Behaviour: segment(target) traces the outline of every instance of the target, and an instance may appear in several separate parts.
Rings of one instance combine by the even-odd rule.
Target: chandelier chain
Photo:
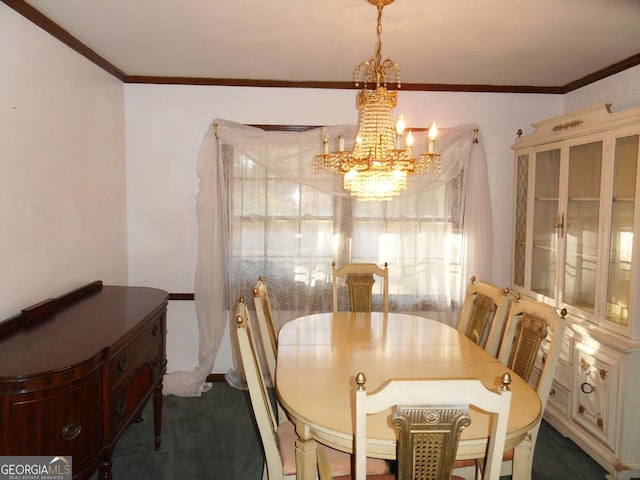
[[[382,44],[381,40],[382,28],[382,15],[383,5],[378,4],[377,9],[378,13],[377,18],[377,40],[375,53],[374,60],[374,66],[376,74],[376,88],[380,87],[380,83],[382,74],[381,66],[382,62],[381,50]]]

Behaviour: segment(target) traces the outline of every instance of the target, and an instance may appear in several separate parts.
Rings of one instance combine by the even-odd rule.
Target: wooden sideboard
[[[85,479],[98,469],[98,479],[111,479],[112,453],[118,438],[131,423],[139,419],[146,403],[153,395],[154,407],[155,449],[160,449],[162,410],[162,380],[166,367],[166,327],[167,291],[145,287],[103,286],[99,280],[59,297],[43,301],[0,323],[0,455],[72,456],[74,479]]]

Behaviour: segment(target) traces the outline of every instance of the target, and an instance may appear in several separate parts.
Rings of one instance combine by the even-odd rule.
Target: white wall
[[[172,292],[192,292],[196,253],[195,196],[197,192],[196,157],[205,130],[213,119],[222,118],[245,123],[320,124],[356,123],[355,91],[332,90],[153,85],[124,85],[24,19],[4,4],[0,4],[0,170],[0,219],[3,228],[0,234],[0,319],[17,313],[22,307],[99,278],[107,283],[156,286]],[[601,102],[614,102],[614,110],[640,104],[640,66],[564,96],[515,94],[400,92],[397,111],[405,113],[410,125],[425,126],[435,119],[441,127],[477,122],[487,154],[494,216],[494,282],[505,285],[509,283],[513,157],[510,147],[519,128],[529,134],[533,122]],[[192,302],[170,302],[168,348],[169,370],[191,369],[197,360],[197,325]],[[229,343],[225,339],[213,371],[222,373],[231,365]]]
[[[611,110],[618,111],[637,106],[640,106],[640,66],[636,66],[567,94],[564,100],[564,111],[568,113],[597,104],[604,103],[612,103]]]
[[[126,284],[127,278],[123,84],[22,17],[0,2],[0,302],[0,320],[18,314],[22,308],[50,297],[54,297],[97,279],[113,284]]]
[[[196,157],[205,131],[214,119],[221,118],[244,123],[317,125],[357,123],[356,90],[340,90],[151,85],[125,85],[127,171],[129,278],[130,283],[156,286],[174,292],[192,292],[196,258],[196,240],[195,197],[197,192]],[[510,147],[519,128],[529,134],[531,123],[562,113],[562,97],[550,95],[416,92],[400,91],[397,110],[404,113],[410,126],[426,126],[435,119],[442,128],[471,122],[479,125],[488,160],[494,219],[494,282],[506,286],[509,282],[510,268],[513,153]],[[172,301],[168,324],[168,358],[170,370],[191,369],[197,360],[197,327],[193,306]],[[231,364],[229,344],[225,339],[214,368],[214,372],[225,372]]]

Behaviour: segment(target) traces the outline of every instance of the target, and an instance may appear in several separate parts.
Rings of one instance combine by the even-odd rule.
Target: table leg
[[[533,447],[530,435],[527,435],[523,441],[514,448],[514,455],[512,463],[512,478],[516,479],[529,480],[531,479],[532,471],[532,453]]]
[[[311,436],[308,426],[300,422],[296,426],[296,431],[299,437],[296,441],[296,480],[315,480],[317,477],[317,442]]]

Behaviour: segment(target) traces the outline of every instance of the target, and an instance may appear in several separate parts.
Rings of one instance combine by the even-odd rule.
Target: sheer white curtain
[[[199,329],[199,364],[193,371],[168,374],[165,378],[165,392],[181,395],[199,395],[217,354],[226,325],[236,328],[229,314],[240,295],[246,296],[248,306],[253,307],[251,288],[260,274],[265,276],[276,319],[280,325],[297,316],[331,309],[331,261],[389,263],[391,310],[424,313],[453,325],[469,277],[490,278],[492,226],[485,153],[481,142],[474,142],[476,125],[465,125],[440,130],[435,149],[442,154],[443,170],[438,174],[418,174],[410,177],[407,189],[389,202],[357,202],[343,190],[340,175],[313,173],[312,160],[321,149],[321,128],[302,132],[266,131],[224,120],[216,120],[206,134],[198,158],[199,191],[197,196],[198,252],[195,285],[195,299]],[[327,128],[332,139],[344,134],[347,149],[352,149],[356,126],[332,126]],[[242,386],[243,374],[238,358],[234,354],[234,368],[226,375],[230,383]],[[414,132],[416,145],[425,145],[426,132]],[[415,156],[422,152],[419,147],[414,149]]]

